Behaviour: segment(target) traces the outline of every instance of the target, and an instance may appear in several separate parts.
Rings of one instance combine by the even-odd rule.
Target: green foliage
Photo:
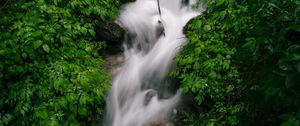
[[[300,73],[299,69],[300,59],[299,42],[300,40],[299,1],[295,0],[261,0],[257,1],[251,0],[206,0],[207,10],[201,15],[189,22],[185,29],[185,33],[189,41],[184,47],[179,56],[177,56],[178,66],[172,74],[181,80],[183,90],[193,92],[195,96],[195,101],[201,106],[205,108],[202,113],[195,113],[188,117],[186,121],[188,125],[272,125],[299,125],[299,103]]]
[[[198,17],[191,21],[185,29],[187,37],[189,38],[189,42],[183,49],[180,55],[177,57],[178,61],[178,67],[172,74],[182,80],[182,88],[186,91],[192,91],[195,95],[195,99],[199,105],[203,105],[206,109],[204,113],[198,114],[199,117],[197,125],[233,125],[237,123],[237,119],[236,114],[245,108],[241,104],[235,102],[236,98],[234,90],[240,85],[239,75],[236,67],[232,66],[232,58],[236,51],[236,49],[231,47],[227,44],[232,38],[228,38],[234,35],[234,33],[227,33],[227,30],[230,29],[238,31],[237,27],[233,27],[229,21],[222,24],[219,22],[226,21],[225,17],[235,16],[241,9],[233,8],[229,10],[224,10],[220,13],[210,15],[207,10],[203,15]],[[244,21],[236,18],[235,22],[242,22]],[[222,5],[219,2],[217,6]]]
[[[275,125],[281,124],[286,125],[294,119],[296,125],[300,118],[291,113],[299,113],[299,105],[300,73],[297,69],[297,67],[300,62],[299,57],[300,53],[299,51],[300,21],[297,12],[299,8],[299,2],[293,0],[287,1],[263,1],[256,3],[249,4],[249,10],[253,16],[250,23],[253,28],[249,30],[252,34],[248,34],[245,42],[242,44],[251,46],[246,46],[239,51],[249,54],[237,59],[245,61],[239,64],[255,70],[247,73],[250,77],[255,78],[249,88],[249,92],[246,92],[244,100],[250,105],[249,110],[246,112],[252,114],[247,114],[248,118],[260,118],[260,125],[272,124]],[[249,97],[259,97],[263,99],[259,102]],[[282,118],[283,115],[293,115],[292,118]],[[258,123],[249,120],[244,123]],[[245,62],[246,59],[250,59],[250,63]],[[252,81],[249,78],[244,81]],[[245,73],[248,71],[240,70]]]
[[[109,77],[107,73],[102,70],[103,61],[99,54],[100,50],[105,47],[105,43],[95,40],[95,30],[99,24],[104,21],[113,19],[118,14],[119,1],[105,0],[98,1],[88,0],[50,0],[52,1],[38,0],[29,1],[23,0],[11,2],[9,9],[0,12],[0,106],[0,125],[63,125],[95,125],[103,113],[104,99],[104,93],[109,87]]]

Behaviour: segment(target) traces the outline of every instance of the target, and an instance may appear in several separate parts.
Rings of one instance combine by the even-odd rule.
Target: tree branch
[[[160,4],[159,0],[157,0],[158,8],[159,14],[161,18],[161,13]]]
[[[159,0],[157,0],[158,10],[160,16],[160,20],[158,22],[162,27],[163,28],[162,33],[159,34],[163,34],[165,37],[165,34],[164,25],[163,25],[161,13],[160,4]]]

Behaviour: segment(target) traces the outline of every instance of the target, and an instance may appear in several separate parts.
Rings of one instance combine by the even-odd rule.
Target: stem
[[[161,13],[160,4],[159,0],[157,0],[158,8],[159,14],[161,18]]]
[[[165,36],[164,25],[163,25],[161,13],[160,4],[159,0],[157,0],[158,7],[158,11],[160,16],[160,21],[157,22],[162,25],[163,29],[162,33],[159,34],[163,34],[163,36]]]

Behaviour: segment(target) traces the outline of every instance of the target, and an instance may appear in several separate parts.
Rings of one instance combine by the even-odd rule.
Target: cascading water
[[[180,91],[173,93],[168,90],[166,77],[172,64],[172,61],[179,49],[185,41],[185,37],[182,30],[187,21],[201,12],[192,10],[190,6],[181,7],[181,0],[159,0],[161,1],[160,5],[161,15],[159,13],[158,4],[156,0],[137,0],[136,2],[126,5],[121,13],[119,17],[119,21],[128,31],[124,46],[125,50],[124,54],[125,58],[125,62],[122,66],[118,74],[114,77],[111,89],[106,100],[106,117],[103,126],[146,126],[158,120],[168,118],[175,106],[180,101]],[[195,1],[190,1],[188,5],[195,3]]]

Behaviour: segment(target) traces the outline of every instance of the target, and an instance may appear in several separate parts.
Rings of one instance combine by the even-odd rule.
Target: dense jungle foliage
[[[300,126],[300,0],[206,0],[207,8],[205,12],[189,22],[184,31],[187,36],[188,41],[176,59],[178,63],[176,69],[172,72],[172,76],[178,78],[184,91],[193,93],[194,98],[200,109],[189,112],[181,113],[180,117],[186,126],[253,125],[267,125]],[[97,125],[104,112],[104,94],[109,87],[109,76],[103,69],[104,61],[100,53],[105,47],[106,43],[98,40],[95,36],[98,26],[103,22],[114,19],[117,15],[121,4],[128,0],[18,0],[1,0],[0,5],[0,126],[18,126],[43,125],[47,126],[68,125],[74,126],[79,125]]]
[[[91,0],[6,0],[1,2],[0,9],[0,126],[10,125],[21,126],[41,125],[45,126],[49,125],[53,126],[60,125],[96,125],[103,113],[104,109],[104,93],[109,87],[109,75],[102,69],[103,61],[99,52],[105,47],[105,43],[95,39],[95,31],[100,23],[109,20],[113,20],[118,14],[119,7],[122,2],[115,0],[101,0],[97,1]]]
[[[296,126],[300,126],[300,20],[300,0],[206,0],[207,10],[201,15],[191,21],[185,28],[185,32],[189,40],[187,46],[186,44],[178,57],[177,55],[178,66],[172,75],[181,80],[181,86],[185,92],[193,92],[194,98],[201,108],[200,112],[194,111],[181,114],[186,125],[194,126],[233,125],[267,125]]]

